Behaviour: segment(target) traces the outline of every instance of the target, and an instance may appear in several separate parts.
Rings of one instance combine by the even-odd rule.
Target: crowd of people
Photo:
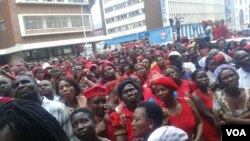
[[[0,71],[0,140],[25,141],[131,141],[160,141],[164,140],[177,141],[221,141],[220,127],[224,124],[250,124],[250,94],[249,90],[250,84],[250,45],[244,39],[239,42],[233,41],[226,43],[227,34],[219,35],[222,26],[216,21],[213,31],[213,38],[218,42],[212,43],[203,38],[191,40],[183,36],[180,43],[175,42],[160,46],[145,44],[136,45],[128,44],[123,48],[97,54],[93,58],[77,57],[66,58],[61,57],[43,61],[24,62],[14,65],[2,65]],[[204,26],[204,30],[209,29]]]
[[[219,39],[223,37],[223,38],[228,39],[232,37],[232,36],[226,24],[225,23],[224,19],[220,19],[222,20],[215,20],[214,22],[211,20],[206,21],[202,21],[202,26],[204,31],[203,38],[208,41],[218,40]]]

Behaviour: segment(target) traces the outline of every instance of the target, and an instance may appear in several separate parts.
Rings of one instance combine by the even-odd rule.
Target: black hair
[[[130,70],[134,70],[135,65],[133,63],[127,62],[129,63],[126,63],[124,67],[128,66]]]
[[[230,44],[233,43],[233,44],[237,49],[237,45],[238,46],[236,41],[230,41],[227,45],[227,49],[230,49]]]
[[[153,121],[154,125],[154,129],[155,129],[161,126],[163,119],[163,112],[160,106],[155,103],[151,102],[142,102],[138,104],[137,107],[138,108],[145,108],[146,114],[147,117]]]
[[[201,71],[206,71],[202,69],[196,69],[192,74],[191,78],[195,83],[195,78],[197,74]]]
[[[243,46],[246,41],[246,39],[242,39],[240,42],[240,46],[239,44],[240,47],[245,47]]]
[[[25,74],[21,75],[17,78],[16,79],[20,78],[21,77],[27,76],[27,77],[31,78],[32,81],[37,85],[38,85],[37,81],[35,79],[32,75],[28,74]],[[14,80],[14,82],[15,82],[15,81]]]
[[[141,85],[137,84],[139,83],[135,81],[137,80],[130,78],[126,78],[120,82],[117,87],[117,88],[116,92],[121,100],[122,96],[122,91],[124,87],[128,84],[132,84],[135,88],[135,90],[136,88],[141,96],[142,96],[142,89]]]
[[[89,109],[85,108],[78,108],[72,112],[70,116],[70,118],[71,120],[73,116],[78,113],[82,112],[88,115],[89,118],[95,122],[95,116],[93,112]]]
[[[56,93],[59,95],[60,95],[59,92],[59,87],[58,86],[60,81],[64,81],[68,83],[72,86],[73,86],[75,90],[75,94],[76,96],[80,95],[81,91],[81,89],[79,85],[76,81],[76,80],[73,79],[68,77],[62,76],[64,77],[60,77],[57,81],[55,88]]]
[[[2,129],[8,126],[13,134],[14,140],[17,141],[69,141],[69,139],[57,120],[49,113],[42,107],[40,105],[33,102],[28,101],[24,100],[14,100],[1,105],[0,110],[0,129]]]
[[[168,66],[167,66],[166,70],[170,68],[172,68],[173,69],[181,75],[182,75],[182,71],[176,66],[174,65],[170,65]]]

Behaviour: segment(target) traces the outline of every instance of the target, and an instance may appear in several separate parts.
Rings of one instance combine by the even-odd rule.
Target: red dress
[[[99,134],[100,137],[103,137],[108,139],[112,141],[115,141],[115,137],[114,133],[115,131],[113,125],[111,123],[107,123],[107,126],[105,131]]]
[[[190,93],[191,95],[192,93],[195,89],[195,87],[196,87],[194,82],[186,80],[181,80],[181,84],[180,87],[175,91],[178,93],[178,97],[183,97],[187,96],[185,97],[190,97]]]
[[[110,118],[110,119],[112,123],[114,128],[125,128],[128,140],[130,141],[131,140],[134,138],[133,128],[132,124],[133,118],[133,112],[129,111],[126,106],[124,107],[123,107],[120,113],[115,112],[111,113]]]
[[[179,98],[177,99],[181,105],[182,108],[181,113],[178,114],[173,116],[169,116],[168,122],[169,124],[179,128],[185,131],[190,139],[192,139],[192,136],[194,132],[196,127],[196,123],[194,115],[192,109],[188,103],[187,102],[185,98]]]
[[[205,117],[204,116],[200,114],[203,125],[203,129],[206,129],[204,130],[203,131],[202,136],[204,140],[205,141],[220,141],[220,138],[214,125],[207,121]],[[194,91],[194,95],[195,94],[200,97],[202,101],[209,110],[211,112],[212,112],[213,106],[213,98],[214,93],[210,90],[208,90],[209,94],[213,95],[212,96],[212,97],[209,97],[204,94],[198,89]]]

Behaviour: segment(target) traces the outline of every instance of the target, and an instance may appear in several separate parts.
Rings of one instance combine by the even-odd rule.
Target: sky
[[[96,0],[96,2],[93,6],[91,10],[92,16],[93,20],[92,18],[93,21],[94,29],[98,29],[102,27],[101,15],[100,8],[99,0]]]

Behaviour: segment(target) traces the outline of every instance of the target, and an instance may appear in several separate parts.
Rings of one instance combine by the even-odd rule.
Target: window
[[[49,28],[61,28],[60,17],[56,17],[52,16],[50,17],[46,17],[45,21],[46,19],[46,27]]]
[[[69,0],[69,2],[76,3],[84,3],[86,1],[84,0]]]
[[[105,13],[108,13],[113,11],[113,7],[107,7],[109,8],[105,8]]]
[[[25,57],[27,60],[31,60],[43,58],[48,58],[48,56],[49,58],[48,53],[46,49],[40,49],[38,50],[28,51],[24,53],[26,54]]]
[[[72,52],[72,48],[68,47],[69,48],[64,48],[63,51],[64,54],[71,54]]]
[[[88,16],[83,16],[84,27],[85,26],[91,26],[90,17]]]
[[[3,19],[2,21],[1,19],[0,24],[0,31],[2,31],[6,30],[5,24]]]
[[[24,17],[24,22],[25,28],[26,30],[31,29],[42,29],[43,27],[43,21],[42,17],[34,16],[26,16],[28,17]]]
[[[71,19],[71,26],[74,27],[82,27],[83,26],[82,22],[82,18],[80,16],[77,16],[69,18]]]

